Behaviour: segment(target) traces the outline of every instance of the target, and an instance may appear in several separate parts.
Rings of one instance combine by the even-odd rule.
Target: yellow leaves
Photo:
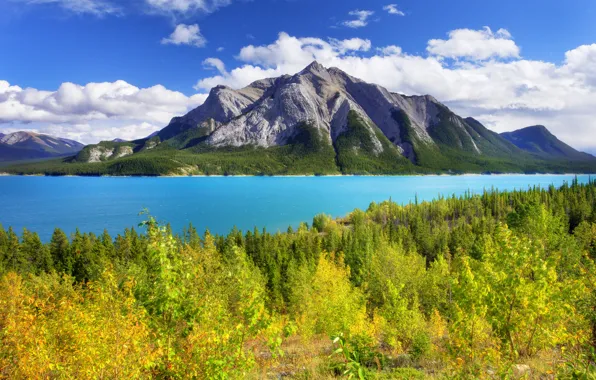
[[[104,288],[94,285],[87,289],[79,288],[72,292],[69,284],[61,281],[56,275],[43,277],[44,284],[33,282],[24,282],[17,275],[6,275],[0,285],[0,327],[2,331],[0,349],[0,364],[11,377],[40,378],[57,375],[57,371],[68,377],[84,378],[111,377],[138,377],[156,358],[151,342],[143,311],[129,307],[129,300],[111,284]],[[20,303],[19,307],[10,307],[9,302],[15,304],[18,299],[30,301]]]
[[[429,331],[432,339],[436,341],[442,339],[446,337],[448,331],[447,328],[447,323],[444,319],[440,314],[438,310],[435,309],[431,315],[430,319],[428,323],[429,327]]]
[[[312,278],[302,278],[306,283],[301,284],[295,288],[307,290],[294,296],[303,307],[301,311],[302,316],[299,320],[299,329],[304,335],[322,334],[331,335],[343,332],[349,333],[351,329],[361,331],[366,324],[366,311],[363,294],[359,289],[353,287],[349,280],[349,270],[343,264],[342,260],[331,255],[321,254],[317,268]]]

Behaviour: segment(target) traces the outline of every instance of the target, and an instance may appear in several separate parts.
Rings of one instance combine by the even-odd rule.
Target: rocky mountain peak
[[[474,155],[497,149],[482,139],[490,135],[480,123],[474,123],[474,128],[430,95],[408,96],[392,92],[381,86],[351,76],[338,68],[327,68],[315,60],[296,74],[259,80],[241,89],[219,86],[212,89],[205,103],[181,118],[176,118],[158,134],[162,142],[184,133],[201,135],[200,143],[215,147],[233,146],[238,147],[247,145],[265,148],[290,144],[294,141],[302,125],[313,127],[329,144],[335,144],[340,137],[350,131],[350,114],[359,119],[365,131],[359,130],[360,136],[370,141],[371,153],[380,154],[384,151],[382,140],[386,138],[402,155],[417,163],[415,147],[422,147],[436,149],[440,146],[452,146]],[[188,139],[182,136],[176,141],[187,141],[183,146],[188,147]]]
[[[317,61],[315,60],[302,70],[299,74],[312,73],[314,74],[327,73],[327,69]]]
[[[18,131],[20,132],[16,132],[5,135],[0,139],[0,143],[11,145],[33,138],[37,136],[37,134],[32,132]]]

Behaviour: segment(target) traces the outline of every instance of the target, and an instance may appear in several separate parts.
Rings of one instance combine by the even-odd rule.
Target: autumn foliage
[[[243,233],[235,229],[225,236],[198,235],[192,225],[179,236],[147,214],[142,234],[131,228],[113,239],[106,233],[100,236],[77,231],[69,237],[58,229],[46,244],[33,232],[0,229],[0,379],[49,378],[95,379],[100,378],[257,378],[283,376],[306,378],[352,377],[361,378],[502,378],[558,376],[564,378],[590,378],[596,376],[593,354],[596,340],[596,184],[573,183],[562,187],[511,192],[495,191],[402,206],[391,202],[370,205],[367,211],[357,210],[341,220],[318,215],[311,226],[303,224],[282,234],[256,230]]]

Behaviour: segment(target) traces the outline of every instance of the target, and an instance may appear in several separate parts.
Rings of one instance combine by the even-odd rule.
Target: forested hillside
[[[596,344],[596,182],[585,185],[574,183],[559,188],[533,189],[522,192],[493,192],[403,206],[387,201],[336,220],[324,215],[281,234],[258,230],[243,233],[235,229],[225,236],[200,235],[192,226],[178,236],[148,215],[140,231],[130,229],[115,237],[77,232],[69,237],[57,228],[51,241],[44,244],[34,232],[0,229],[0,378],[327,378],[345,376],[359,378],[593,378],[596,373],[593,363]]]

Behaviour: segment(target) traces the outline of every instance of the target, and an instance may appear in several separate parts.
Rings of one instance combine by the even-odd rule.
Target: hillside
[[[8,134],[0,134],[0,161],[14,161],[57,157],[62,156],[66,156],[78,153],[84,146],[84,145],[76,141],[62,138],[58,138],[47,135],[39,134],[31,132],[16,132]]]
[[[595,156],[582,152],[578,151],[561,141],[555,136],[545,127],[541,125],[532,126],[511,132],[502,133],[501,136],[523,150],[540,156],[549,159],[555,158],[573,160],[596,160]]]
[[[431,96],[407,96],[391,92],[380,86],[357,79],[336,68],[326,68],[314,62],[297,74],[259,80],[239,90],[223,86],[214,87],[203,104],[182,117],[176,117],[162,130],[146,138],[128,142],[110,141],[88,146],[72,158],[45,163],[15,166],[8,170],[17,173],[74,174],[89,175],[147,175],[236,174],[260,175],[279,174],[360,174],[546,172],[596,172],[596,163],[578,156],[566,157],[547,155],[520,147],[471,118],[462,118]]]
[[[582,184],[574,181],[559,188],[534,187],[525,191],[472,193],[403,205],[385,200],[337,219],[321,213],[307,223],[297,223],[282,233],[256,227],[245,232],[234,228],[224,236],[198,230],[191,224],[178,234],[146,214],[141,230],[130,227],[111,236],[107,230],[98,235],[78,228],[70,237],[58,227],[45,243],[35,231],[0,227],[0,373],[3,379],[43,379],[47,378],[88,379],[384,379],[594,379],[596,371],[593,361],[594,314],[596,286],[596,182]]]

